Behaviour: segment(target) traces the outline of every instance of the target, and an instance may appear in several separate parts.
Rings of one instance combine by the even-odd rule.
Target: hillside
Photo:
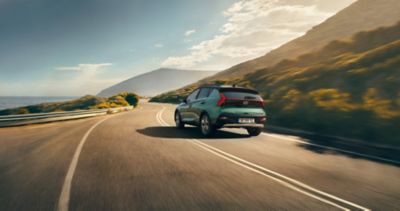
[[[167,91],[176,89],[188,84],[198,81],[198,80],[216,73],[216,71],[204,71],[186,70],[172,69],[162,68],[144,74],[133,77],[103,90],[97,96],[108,97],[114,95],[121,92],[132,92],[136,93],[141,96],[153,96]]]
[[[332,134],[399,145],[400,135],[399,127],[400,121],[400,21],[397,25],[359,33],[349,39],[333,41],[316,52],[302,55],[296,59],[283,61],[272,67],[259,70],[234,81],[219,81],[219,83],[236,83],[243,86],[255,88],[261,92],[266,102],[266,109],[269,116],[269,124],[298,129],[308,130],[328,134]],[[196,86],[190,86],[183,89],[156,97],[151,101],[177,102],[178,96],[184,96]]]
[[[232,78],[236,78],[263,68],[270,67],[285,59],[293,59],[302,54],[317,50],[330,42],[334,40],[341,39],[351,36],[358,32],[372,30],[379,27],[386,26],[390,26],[396,24],[400,19],[400,4],[398,0],[382,0],[378,1],[374,0],[359,0],[356,2],[344,9],[322,23],[314,27],[304,35],[285,44],[261,57],[242,63],[220,72],[213,76],[202,81]]]
[[[109,98],[99,97],[88,95],[75,100],[71,100],[62,102],[42,103],[42,104],[28,106],[10,109],[0,110],[0,115],[28,114],[31,113],[45,113],[49,112],[70,111],[80,110],[97,109],[111,108],[127,106],[131,106],[131,105],[136,107],[139,101],[139,97],[135,94],[131,93],[120,93]]]

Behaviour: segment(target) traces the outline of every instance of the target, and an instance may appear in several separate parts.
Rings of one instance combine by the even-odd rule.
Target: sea
[[[61,96],[63,97],[51,96],[37,96],[39,97],[33,96],[5,96],[0,96],[0,110],[19,107],[23,106],[34,105],[42,103],[53,102],[59,102],[66,101],[78,98],[79,97],[69,97]]]

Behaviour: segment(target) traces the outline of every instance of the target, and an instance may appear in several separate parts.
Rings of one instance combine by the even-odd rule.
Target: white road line
[[[400,164],[400,161],[393,160],[366,154],[356,152],[347,150],[345,150],[333,147],[326,146],[318,144],[311,143],[293,138],[287,137],[281,135],[265,133],[262,133],[262,135],[276,138],[287,141],[299,143],[317,147],[345,153],[359,156],[376,160],[384,161],[389,163]]]
[[[364,207],[343,199],[322,191],[314,188],[308,185],[294,179],[288,177],[276,172],[253,163],[216,148],[202,142],[196,139],[192,139],[189,142],[194,144],[201,148],[233,163],[240,166],[264,176],[269,178],[291,189],[306,195],[315,199],[343,210],[351,210],[338,204],[315,195],[311,191],[317,193],[326,197],[340,202],[359,209],[367,211],[371,209],[369,209]],[[163,120],[162,115],[165,109],[164,105],[161,110],[157,113],[156,118],[159,123],[163,126],[171,126]],[[279,178],[283,178],[305,189],[311,192],[307,192]],[[275,176],[269,175],[259,170],[260,169]]]
[[[163,108],[157,113],[156,117],[159,123],[164,126],[171,126],[163,120],[162,115],[162,114],[166,108],[165,107],[161,107]]]
[[[58,203],[58,211],[68,211],[69,207],[69,205],[71,186],[72,180],[77,166],[78,160],[84,144],[90,134],[96,127],[109,118],[106,118],[101,120],[95,124],[85,133],[78,146],[71,162],[67,173],[63,184],[61,194]]]
[[[274,175],[277,177],[283,178],[303,188],[317,193],[324,196],[341,202],[360,209],[363,210],[369,210],[369,209],[356,204],[340,198],[325,192],[321,191],[310,186],[297,180],[293,179],[281,174],[263,167],[240,158],[229,153],[227,153],[217,148],[213,147],[212,146],[199,141],[200,140],[194,140],[196,141],[200,144],[204,145],[209,148],[218,152],[228,157],[235,159],[252,167],[257,168]],[[286,183],[290,185],[292,184],[288,183]]]
[[[210,152],[217,156],[218,156],[231,162],[242,167],[259,174],[263,176],[267,177],[283,185],[284,186],[294,190],[308,196],[320,201],[325,202],[323,203],[329,204],[342,210],[349,211],[351,210],[349,209],[341,206],[335,203],[319,197],[317,196],[302,190],[288,183],[276,178],[254,168],[248,166],[229,158],[230,157],[228,157],[209,149],[201,144],[196,140],[194,140],[194,144],[204,149],[205,150]]]

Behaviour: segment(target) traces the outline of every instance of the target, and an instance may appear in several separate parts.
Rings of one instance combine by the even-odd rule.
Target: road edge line
[[[74,154],[71,162],[68,169],[62,188],[60,196],[58,202],[57,210],[60,211],[68,211],[69,209],[69,204],[71,188],[73,178],[78,162],[83,146],[90,134],[96,127],[111,117],[107,117],[99,121],[95,124],[85,133],[77,147]]]
[[[369,158],[375,160],[383,161],[389,163],[400,164],[400,161],[393,160],[380,157],[352,151],[348,150],[341,149],[334,147],[326,146],[318,144],[310,143],[305,141],[297,140],[298,139],[282,136],[283,135],[274,134],[263,132],[262,135],[267,136],[274,137],[282,140],[299,143],[317,147],[331,150],[348,154],[356,155],[362,157]]]

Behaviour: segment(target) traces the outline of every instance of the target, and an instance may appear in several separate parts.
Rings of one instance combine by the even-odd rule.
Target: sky
[[[320,23],[355,1],[355,0],[172,0],[35,0],[0,0],[0,96],[80,96],[88,94],[96,94],[104,88],[129,78],[161,67],[203,70],[223,70],[241,62],[258,57],[303,34],[314,26]]]

